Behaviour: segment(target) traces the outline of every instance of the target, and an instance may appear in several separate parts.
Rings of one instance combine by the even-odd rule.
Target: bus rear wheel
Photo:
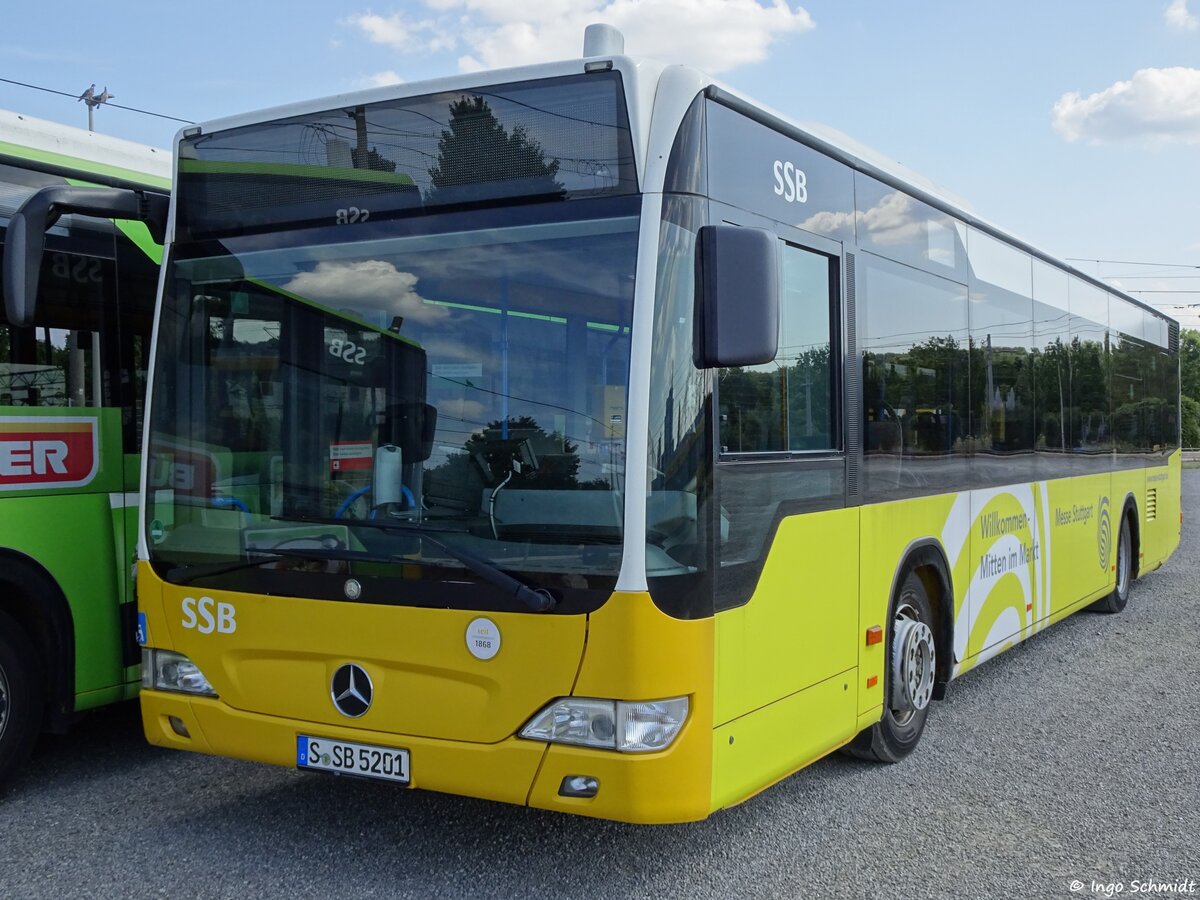
[[[1128,515],[1122,515],[1116,550],[1116,582],[1113,590],[1109,595],[1094,603],[1091,608],[1096,611],[1111,614],[1120,613],[1126,606],[1131,594],[1133,575],[1133,547],[1132,534]]]
[[[936,643],[932,628],[933,624],[932,607],[924,584],[915,573],[910,572],[902,584],[896,600],[890,626],[885,678],[885,703],[880,721],[860,733],[846,749],[851,755],[875,761],[893,763],[898,762],[914,750],[925,727],[936,678]]]
[[[17,622],[0,611],[0,785],[10,778],[29,755],[41,725],[42,710],[36,687],[37,661],[26,633]]]

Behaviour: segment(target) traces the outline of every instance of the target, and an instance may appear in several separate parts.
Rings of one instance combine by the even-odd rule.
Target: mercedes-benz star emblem
[[[345,664],[338,668],[334,674],[331,684],[331,697],[336,708],[344,715],[351,718],[361,717],[370,708],[373,694],[373,685],[365,670],[356,664]]]

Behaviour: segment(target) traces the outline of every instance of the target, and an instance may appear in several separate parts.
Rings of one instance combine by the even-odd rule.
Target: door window
[[[832,304],[836,285],[836,267],[832,258],[789,244],[783,244],[779,345],[776,359],[764,365],[723,369],[719,372],[720,442],[722,454],[819,451],[835,449],[833,405]]]

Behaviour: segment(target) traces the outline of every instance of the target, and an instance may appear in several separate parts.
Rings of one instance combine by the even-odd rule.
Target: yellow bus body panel
[[[680,734],[667,750],[650,753],[616,753],[552,743],[529,800],[531,806],[646,824],[700,820],[710,813],[713,656],[713,619],[683,620],[668,618],[645,593],[618,593],[590,617],[588,638],[576,692],[577,696],[635,700],[650,700],[689,697],[689,717]],[[591,799],[562,798],[556,792],[567,775],[590,775],[598,778],[601,790]]]
[[[715,726],[712,748],[714,771],[712,803],[714,809],[737,803],[853,737],[856,728],[859,609],[858,571],[859,509],[853,508],[790,517],[781,521],[753,595],[747,604],[716,614]]]
[[[1181,452],[1172,453],[1166,468],[1147,471],[1145,485],[1146,499],[1142,517],[1142,554],[1140,570],[1143,573],[1158,567],[1178,548],[1181,537]]]
[[[207,590],[161,583],[147,566],[141,566],[139,597],[159,596],[157,621],[149,620],[152,643],[182,652],[198,665],[227,707],[310,723],[313,727],[351,724],[332,704],[330,685],[335,670],[347,661],[363,665],[372,679],[375,699],[367,713],[351,723],[359,730],[493,744],[513,735],[538,708],[557,696],[569,694],[577,673],[584,640],[585,616],[544,616],[494,612],[486,615],[500,629],[501,648],[494,658],[481,661],[468,652],[466,633],[471,622],[485,614],[469,611],[303,599]],[[233,608],[235,628],[230,634],[185,627],[184,599],[211,598],[211,609],[224,602]]]

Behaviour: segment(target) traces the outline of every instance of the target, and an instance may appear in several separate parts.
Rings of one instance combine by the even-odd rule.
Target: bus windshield
[[[452,551],[470,554],[560,595],[611,591],[621,556],[624,429],[638,205],[632,196],[452,212],[350,229],[334,226],[177,245],[168,264],[158,337],[146,515],[151,559],[164,572],[208,569],[280,550],[282,558],[217,574],[203,584],[340,599],[347,576],[416,583],[413,591],[388,591],[388,602],[453,605],[456,590],[470,607],[511,608]],[[373,528],[388,521],[427,528],[437,539],[421,541],[407,528]],[[320,551],[307,560],[289,553],[307,546]]]

